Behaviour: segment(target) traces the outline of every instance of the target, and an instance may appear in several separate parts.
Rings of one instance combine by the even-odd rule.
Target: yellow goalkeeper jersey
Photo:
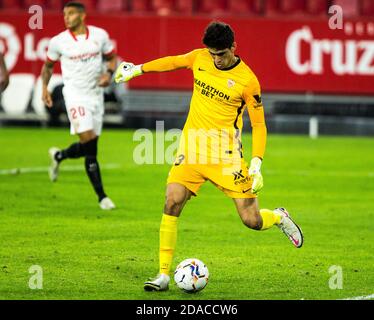
[[[266,130],[263,107],[261,99],[261,92],[259,83],[253,71],[239,58],[234,65],[226,69],[217,69],[208,49],[197,49],[183,55],[167,57],[151,61],[143,65],[143,72],[162,71],[168,71],[186,67],[193,71],[194,79],[194,88],[187,120],[184,127],[180,148],[179,154],[193,154],[210,158],[218,158],[222,159],[236,157],[243,157],[242,153],[241,134],[243,123],[242,115],[247,107],[252,127],[252,156],[263,158],[266,142]]]

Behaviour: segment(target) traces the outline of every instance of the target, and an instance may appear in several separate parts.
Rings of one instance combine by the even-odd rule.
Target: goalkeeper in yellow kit
[[[170,271],[177,238],[177,222],[183,208],[192,195],[197,195],[199,188],[208,179],[233,200],[243,223],[248,227],[255,230],[266,230],[276,224],[298,249],[303,245],[303,236],[301,230],[292,220],[288,212],[283,208],[276,208],[275,210],[259,209],[257,195],[263,186],[263,180],[260,169],[265,150],[267,132],[265,122],[259,82],[250,68],[235,54],[236,46],[233,32],[229,25],[221,22],[212,22],[205,30],[203,41],[206,48],[197,49],[183,55],[165,57],[139,65],[125,62],[118,67],[115,77],[117,83],[124,82],[148,72],[163,72],[186,68],[193,71],[194,79],[194,88],[188,116],[182,134],[176,160],[170,171],[167,182],[166,199],[160,229],[160,269],[157,277],[145,282],[144,289],[148,291],[160,291],[167,290],[170,279]],[[249,168],[244,158],[241,141],[242,117],[245,108],[247,108],[252,128],[252,157]]]

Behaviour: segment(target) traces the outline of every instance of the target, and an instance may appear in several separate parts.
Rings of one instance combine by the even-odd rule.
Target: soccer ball
[[[190,293],[196,292],[204,289],[208,282],[209,277],[209,273],[208,269],[205,264],[201,261],[192,257],[191,259],[187,259],[181,262],[177,267],[174,274],[174,279],[178,287],[184,291]]]

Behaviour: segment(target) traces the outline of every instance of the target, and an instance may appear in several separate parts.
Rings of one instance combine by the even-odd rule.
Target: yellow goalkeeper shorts
[[[257,197],[256,195],[251,193],[252,180],[248,173],[248,165],[243,158],[234,164],[230,162],[227,163],[221,162],[217,164],[187,164],[184,162],[179,163],[177,162],[172,166],[167,180],[167,184],[174,183],[178,183],[183,185],[188,189],[196,196],[201,185],[208,180],[212,182],[215,186],[226,194],[229,198],[253,198]]]

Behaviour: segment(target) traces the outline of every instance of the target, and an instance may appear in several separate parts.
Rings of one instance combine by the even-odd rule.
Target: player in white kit
[[[67,29],[51,39],[48,47],[47,58],[42,70],[43,90],[42,98],[47,107],[52,107],[52,98],[47,86],[52,75],[54,64],[60,59],[64,87],[63,94],[70,123],[71,134],[78,134],[79,142],[73,144],[67,148],[62,150],[55,147],[49,149],[51,160],[49,175],[52,182],[57,180],[59,164],[65,159],[85,157],[86,172],[98,197],[100,207],[106,211],[115,208],[114,203],[104,192],[97,155],[98,138],[101,134],[104,110],[104,99],[103,88],[110,84],[116,65],[116,55],[112,44],[106,31],[100,28],[86,25],[85,20],[86,14],[84,5],[78,2],[70,2],[65,4],[63,12],[65,25]],[[104,63],[106,61],[106,71]]]

